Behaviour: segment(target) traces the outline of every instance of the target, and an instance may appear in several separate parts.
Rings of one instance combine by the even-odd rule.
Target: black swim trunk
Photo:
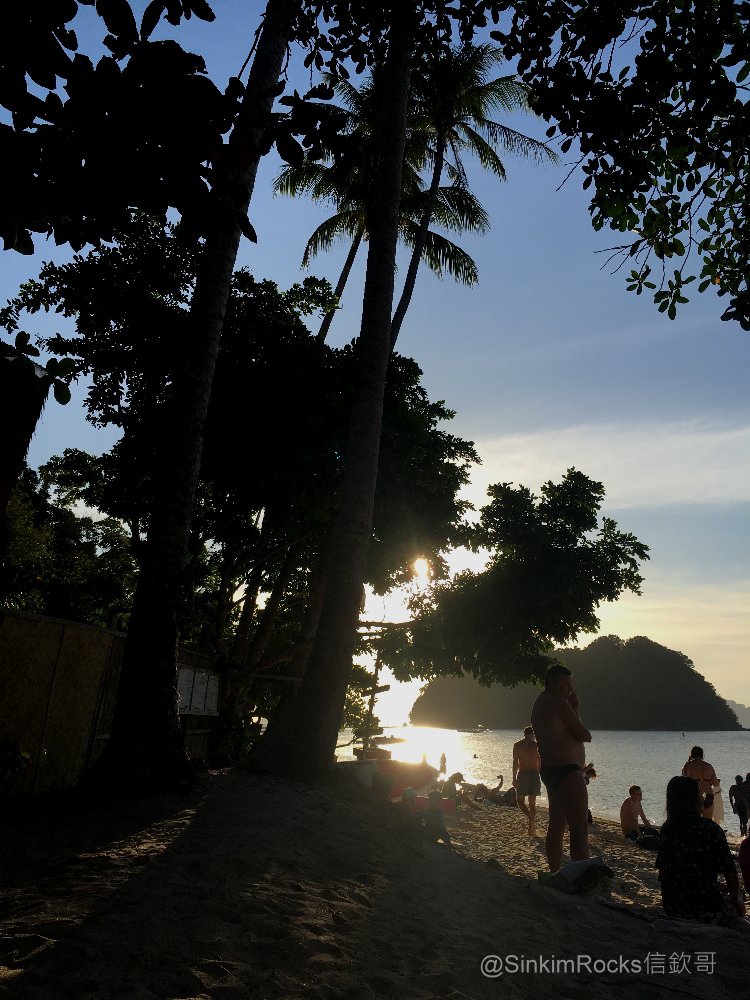
[[[566,764],[568,765],[550,766],[542,766],[540,770],[541,779],[549,792],[555,792],[566,777],[576,771],[582,772],[581,766],[577,764]]]
[[[517,776],[515,789],[518,797],[533,796],[539,796],[541,793],[541,785],[539,771],[529,769],[520,771]]]

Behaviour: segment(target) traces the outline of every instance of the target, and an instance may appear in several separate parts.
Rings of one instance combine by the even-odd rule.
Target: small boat
[[[404,789],[410,787],[418,793],[424,793],[435,785],[439,776],[439,771],[424,760],[419,763],[391,760],[391,751],[377,744],[404,743],[405,739],[394,736],[384,737],[382,727],[375,725],[373,711],[376,694],[389,690],[389,685],[378,686],[378,677],[380,669],[380,656],[377,657],[373,685],[367,692],[370,696],[367,714],[363,725],[354,732],[354,740],[362,740],[362,746],[353,750],[355,761],[337,761],[336,767],[353,769],[357,780],[372,788],[375,773],[388,775],[393,779],[389,792],[390,799],[401,798]]]
[[[462,733],[472,733],[476,734],[486,732],[488,728],[482,725],[478,725],[470,728],[457,729],[456,731]]]
[[[376,759],[371,757],[349,761],[339,761],[335,766],[353,769],[357,780],[371,788],[373,781],[373,774],[377,772],[389,775],[394,780],[389,793],[390,798],[400,798],[405,788],[412,787],[418,795],[426,793],[437,783],[440,774],[436,768],[424,762],[419,763],[400,761],[378,756]]]

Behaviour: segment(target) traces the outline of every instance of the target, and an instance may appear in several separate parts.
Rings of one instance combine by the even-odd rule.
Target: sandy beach
[[[615,824],[599,820],[592,832],[592,845],[616,872],[611,892],[592,897],[571,897],[539,885],[536,872],[544,868],[543,841],[529,837],[519,810],[490,806],[449,819],[456,851],[402,841],[393,826],[391,808],[366,789],[335,777],[313,786],[230,772],[205,774],[190,793],[18,821],[2,829],[4,867],[0,905],[0,995],[28,1000],[254,1000],[262,998],[399,998],[602,997],[691,997],[736,996],[746,993],[748,940],[733,931],[656,930],[661,908],[652,855],[623,844]],[[588,954],[591,962],[640,960],[641,970],[624,972],[585,966],[561,972],[507,971],[495,979],[484,976],[479,965],[486,955],[524,959],[569,959]]]

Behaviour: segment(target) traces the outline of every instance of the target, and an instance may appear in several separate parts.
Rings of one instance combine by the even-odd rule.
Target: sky
[[[469,160],[469,183],[492,217],[490,234],[459,239],[479,265],[480,284],[468,290],[421,268],[414,297],[399,338],[398,351],[419,361],[428,393],[458,412],[448,430],[474,442],[483,464],[474,470],[467,498],[480,507],[489,483],[518,482],[535,489],[574,466],[605,486],[604,512],[651,547],[642,594],[600,608],[601,634],[642,635],[686,654],[723,696],[750,705],[750,404],[748,397],[750,334],[719,320],[724,304],[712,293],[697,295],[670,322],[648,298],[626,291],[624,276],[603,267],[605,248],[619,240],[591,229],[581,175],[574,174],[559,190],[569,164],[542,167],[506,157],[507,183],[500,184]],[[238,264],[285,287],[302,278],[300,260],[307,237],[327,214],[325,207],[272,195],[271,185],[280,163],[272,154],[261,165],[249,216],[259,236],[257,247],[243,240]],[[203,54],[212,78],[222,87],[245,61],[262,4],[216,0],[214,24],[194,21],[174,33],[184,46]],[[67,446],[102,452],[112,445],[113,435],[85,424],[81,386],[67,407],[47,404],[28,458],[33,467]],[[359,331],[365,255],[361,251],[328,341],[335,346],[349,342]],[[19,282],[35,275],[42,260],[66,260],[70,252],[47,244],[32,259],[4,253],[0,278],[0,301],[14,294]],[[402,722],[419,687],[416,683],[381,696],[378,711],[384,722]],[[344,244],[317,260],[309,272],[336,281],[348,247]],[[399,600],[372,599],[365,614],[393,619],[399,612]],[[80,34],[83,51],[95,54],[101,31],[91,20]],[[529,117],[510,120],[510,125],[543,139],[545,125]],[[43,317],[28,327],[50,332],[56,321]],[[292,67],[292,85],[305,90],[308,80]],[[397,276],[397,294],[408,262],[401,254]]]

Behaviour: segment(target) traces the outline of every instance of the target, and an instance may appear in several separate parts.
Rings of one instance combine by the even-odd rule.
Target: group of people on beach
[[[667,821],[658,830],[648,821],[643,810],[641,787],[632,784],[620,813],[623,835],[637,844],[657,851],[655,864],[661,885],[663,905],[666,915],[750,930],[736,866],[723,830],[714,819],[714,791],[720,784],[713,767],[704,759],[702,747],[694,747],[680,775],[669,779],[666,790]],[[572,862],[589,860],[589,819],[587,783],[595,773],[591,764],[586,764],[585,746],[593,737],[581,720],[579,699],[574,690],[572,673],[562,664],[553,664],[547,671],[545,687],[533,705],[531,723],[513,749],[513,779],[520,808],[529,821],[529,834],[535,834],[536,798],[545,784],[550,809],[545,845],[549,868],[553,873],[562,869],[564,832],[568,829]],[[740,819],[742,835],[746,837],[750,779],[745,781],[738,775],[728,797]],[[750,839],[744,839],[738,855],[746,887],[750,891]],[[726,894],[720,893],[718,875],[725,876]]]

